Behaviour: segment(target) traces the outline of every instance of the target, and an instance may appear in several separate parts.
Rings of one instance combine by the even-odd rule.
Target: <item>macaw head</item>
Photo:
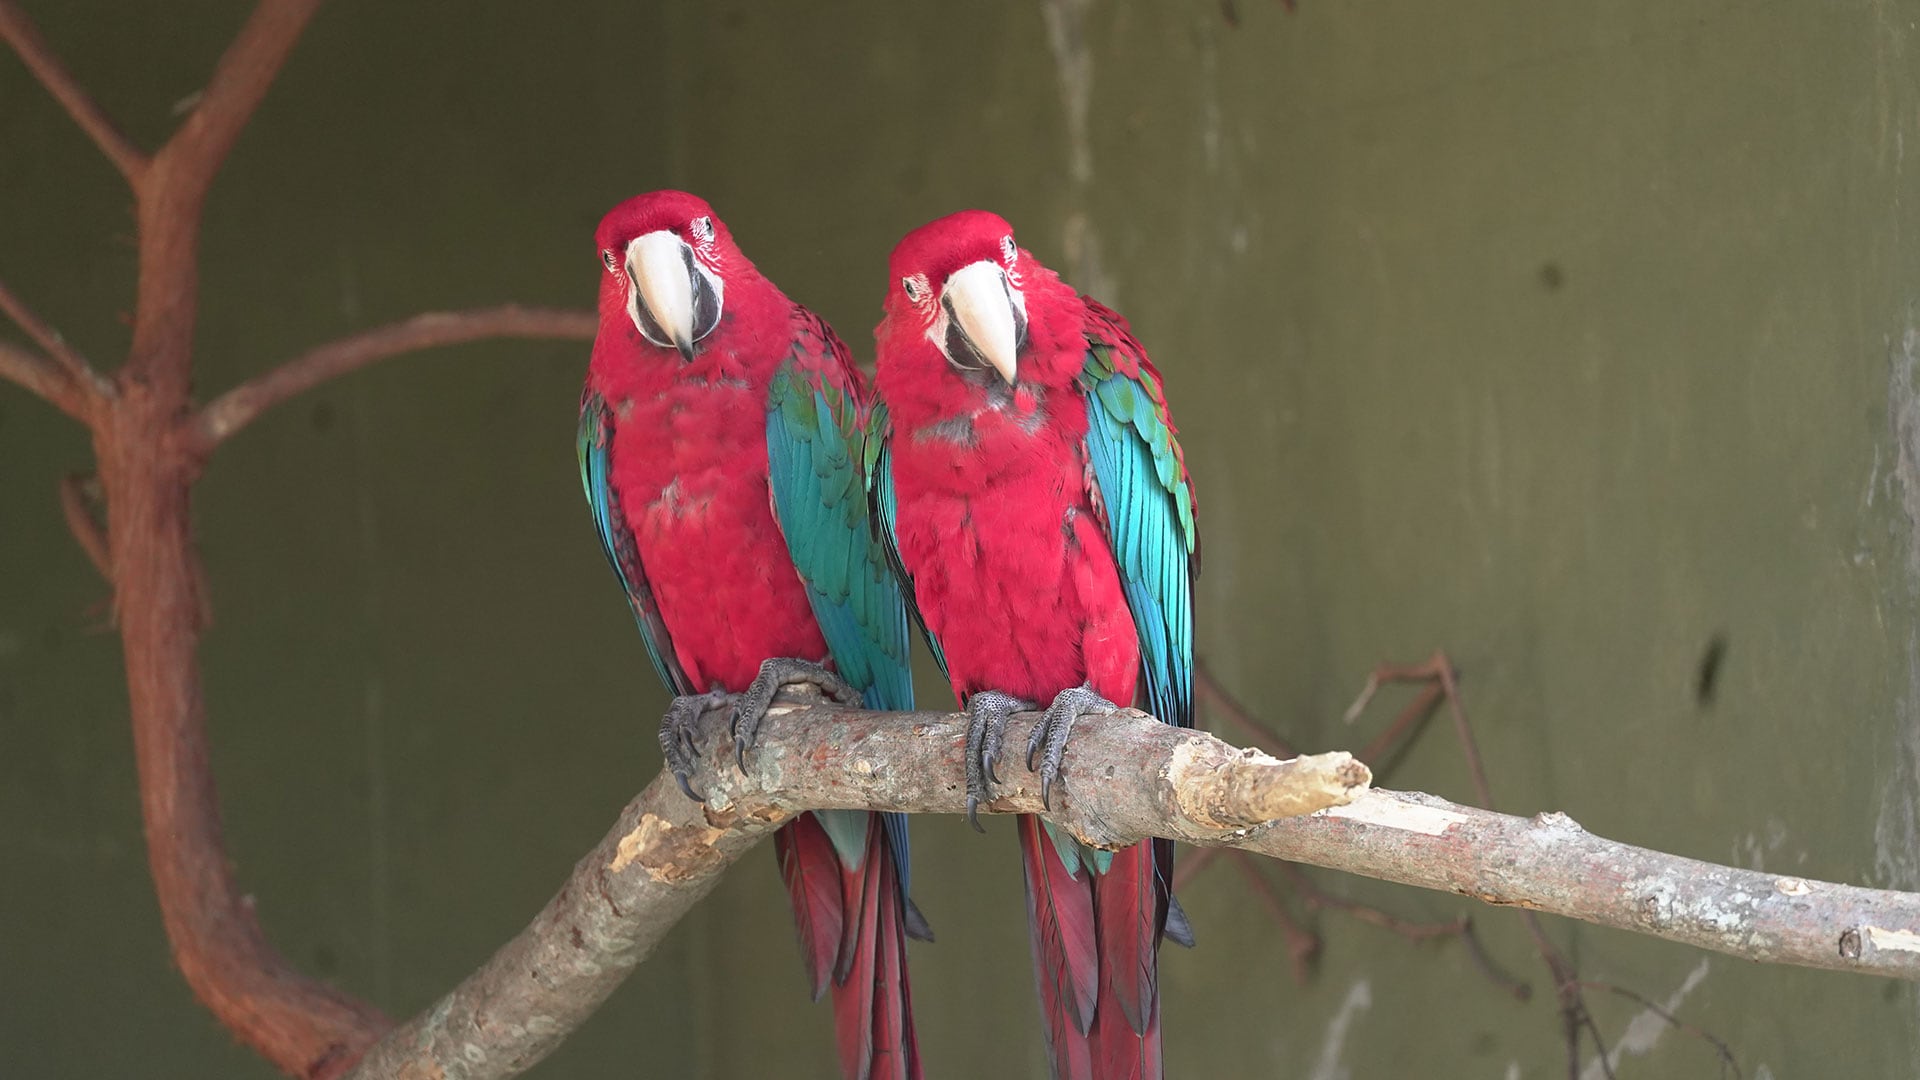
[[[895,248],[890,259],[890,279],[881,334],[883,339],[923,338],[939,351],[948,365],[971,378],[998,379],[1012,387],[1020,376],[1020,355],[1029,340],[1027,277],[1030,271],[1045,273],[1015,242],[1011,226],[999,216],[986,211],[966,210],[935,220],[908,233]]]
[[[617,205],[603,218],[595,234],[605,273],[600,296],[603,319],[623,311],[641,337],[655,346],[676,349],[683,361],[692,360],[696,345],[719,325],[723,311],[728,268],[746,264],[725,226],[704,200],[683,191],[662,190],[636,196]]]

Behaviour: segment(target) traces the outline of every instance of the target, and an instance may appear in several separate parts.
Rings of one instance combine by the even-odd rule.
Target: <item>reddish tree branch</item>
[[[205,187],[222,166],[235,141],[257,109],[322,0],[261,0],[216,64],[215,70],[200,98],[158,156],[175,182]]]
[[[0,378],[16,383],[82,423],[90,423],[91,405],[86,394],[68,371],[46,356],[0,341]]]
[[[0,309],[27,333],[46,353],[63,367],[82,391],[98,396],[111,394],[111,386],[99,377],[87,360],[55,330],[41,319],[16,295],[0,282]]]
[[[138,186],[149,164],[148,158],[119,129],[58,59],[32,22],[13,0],[0,0],[0,36],[20,57],[27,67],[127,180],[131,185]]]
[[[597,325],[593,313],[503,305],[499,307],[453,312],[427,313],[321,345],[229,391],[205,406],[192,423],[190,439],[199,452],[207,452],[275,405],[324,382],[385,359],[423,349],[504,337],[523,338],[592,339]]]
[[[96,570],[105,579],[111,583],[111,567],[109,547],[104,526],[97,516],[86,488],[90,478],[81,474],[69,474],[60,482],[59,493],[63,516],[73,536]]]

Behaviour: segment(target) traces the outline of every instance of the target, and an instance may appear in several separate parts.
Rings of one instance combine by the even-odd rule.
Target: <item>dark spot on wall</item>
[[[311,409],[309,419],[311,427],[318,432],[327,432],[334,426],[337,420],[337,411],[333,403],[322,401],[315,404]]]
[[[1538,278],[1543,288],[1550,292],[1558,292],[1565,284],[1565,274],[1563,269],[1557,262],[1547,261],[1541,265],[1538,271]]]
[[[1723,666],[1728,645],[1725,633],[1715,633],[1708,642],[1698,662],[1695,689],[1696,702],[1701,708],[1710,707],[1716,699],[1718,677]]]

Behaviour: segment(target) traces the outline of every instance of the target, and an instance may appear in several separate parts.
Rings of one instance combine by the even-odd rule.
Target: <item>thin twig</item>
[[[1188,886],[1220,853],[1224,849],[1212,848],[1202,848],[1189,852],[1183,853],[1177,861],[1172,887],[1173,891],[1177,894]]]
[[[30,309],[18,295],[12,292],[4,283],[0,283],[0,311],[8,316],[55,360],[60,363],[83,388],[98,396],[111,394],[111,385],[98,375],[89,362],[60,334]]]
[[[1529,1000],[1532,988],[1494,962],[1479,939],[1470,916],[1464,914],[1453,920],[1441,923],[1420,923],[1401,918],[1378,908],[1327,892],[1319,888],[1297,864],[1281,861],[1278,865],[1311,908],[1337,910],[1359,921],[1385,929],[1415,944],[1438,937],[1453,936],[1463,941],[1472,960],[1488,980],[1520,1001]]]
[[[1704,1041],[1715,1050],[1722,1063],[1722,1077],[1730,1068],[1735,1080],[1740,1080],[1744,1075],[1729,1046],[1721,1039],[1704,1030],[1679,1019],[1669,1011],[1629,988],[1603,981],[1583,980],[1577,984],[1580,988],[1607,992],[1629,999],[1661,1019],[1676,1030]]]
[[[1355,755],[1373,766],[1400,741],[1408,738],[1427,718],[1444,693],[1443,687],[1432,685],[1421,691],[1408,705],[1403,708],[1394,721]]]
[[[1271,751],[1281,757],[1294,756],[1297,752],[1285,738],[1255,717],[1251,711],[1222,686],[1205,662],[1197,659],[1195,666],[1195,686],[1197,697],[1210,711],[1217,709],[1224,717],[1249,734],[1266,741]]]
[[[126,137],[54,54],[34,24],[13,0],[0,0],[0,39],[7,42],[34,75],[133,187],[139,185],[150,163],[148,157]]]
[[[4,342],[0,342],[0,377],[19,384],[82,423],[89,423],[91,408],[86,394],[66,370],[45,356]]]
[[[1307,982],[1312,962],[1322,945],[1318,936],[1299,925],[1265,876],[1258,869],[1252,856],[1243,851],[1230,851],[1231,859],[1279,926],[1285,939],[1293,975],[1297,984],[1303,985]]]
[[[199,452],[206,453],[273,406],[322,383],[384,359],[423,349],[501,337],[567,339],[591,339],[598,325],[593,313],[505,305],[493,308],[424,314],[321,345],[223,394],[203,408],[193,422],[190,436]]]
[[[69,474],[63,477],[58,490],[64,518],[75,539],[101,577],[111,583],[113,577],[105,527],[97,515],[94,506],[96,497],[88,492],[88,486],[98,484],[92,474]]]

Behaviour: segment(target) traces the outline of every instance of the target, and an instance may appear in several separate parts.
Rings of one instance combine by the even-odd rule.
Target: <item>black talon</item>
[[[969,695],[966,706],[969,718],[965,755],[969,822],[977,832],[986,832],[977,817],[977,809],[989,796],[988,785],[1000,783],[992,768],[999,755],[1008,718],[1015,712],[1032,710],[1035,704],[998,691],[985,690]]]
[[[678,696],[672,701],[660,727],[658,738],[667,766],[672,772],[682,792],[695,802],[705,802],[704,797],[691,786],[689,778],[699,753],[696,738],[700,721],[708,710],[724,704],[727,697],[724,688],[716,687],[707,694]]]
[[[1081,715],[1112,711],[1117,707],[1093,691],[1089,683],[1060,692],[1048,707],[1030,737],[1027,756],[1028,769],[1041,773],[1043,806],[1050,810],[1051,788],[1059,776],[1065,749],[1073,723]],[[1044,753],[1036,766],[1034,758],[1044,745]]]
[[[1004,738],[1004,724],[990,729],[985,733],[980,759],[983,772],[987,781],[993,784],[1001,784],[994,767],[1000,755]]]
[[[688,772],[677,771],[673,773],[680,789],[689,799],[701,803],[705,802],[704,796],[696,791],[690,784]]]
[[[832,700],[842,705],[858,707],[864,705],[860,693],[820,663],[794,658],[771,658],[763,662],[756,677],[736,703],[730,727],[735,743],[736,765],[745,772],[744,755],[756,742],[758,729],[779,690],[785,686],[806,684],[814,686]]]

